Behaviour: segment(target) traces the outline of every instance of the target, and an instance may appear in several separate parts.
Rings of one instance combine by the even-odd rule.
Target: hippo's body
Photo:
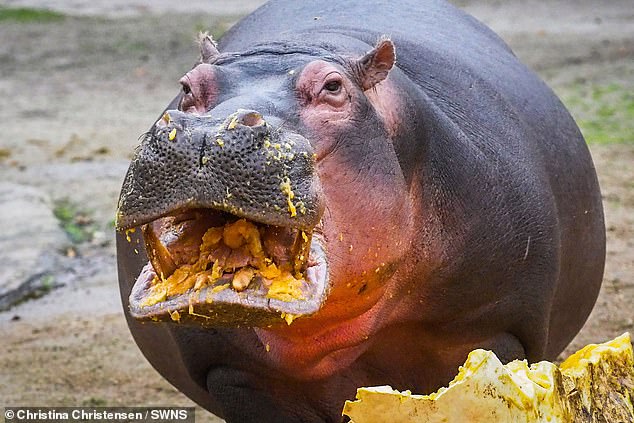
[[[502,358],[554,359],[580,329],[596,300],[603,272],[605,241],[599,186],[586,145],[572,118],[552,92],[520,62],[494,33],[466,14],[439,0],[301,2],[281,0],[266,4],[226,33],[216,51],[208,40],[202,48],[202,63],[184,77],[184,91],[167,109],[175,109],[142,144],[123,186],[118,229],[126,229],[190,208],[213,208],[263,224],[314,232],[326,255],[307,264],[309,270],[318,260],[328,272],[327,289],[315,297],[320,310],[307,312],[288,325],[261,321],[231,325],[233,309],[201,326],[166,323],[140,323],[129,315],[128,296],[147,259],[139,233],[118,236],[121,293],[131,331],[143,353],[159,372],[196,402],[230,422],[339,422],[344,399],[352,399],[358,386],[385,385],[425,393],[449,382],[472,348],[492,349]],[[258,162],[258,153],[279,137],[290,153],[282,164]],[[248,313],[249,307],[274,307],[247,303],[246,294],[228,290]],[[282,188],[287,181],[295,191],[295,198]],[[281,182],[283,196],[274,199]],[[188,164],[195,155],[196,170]]]

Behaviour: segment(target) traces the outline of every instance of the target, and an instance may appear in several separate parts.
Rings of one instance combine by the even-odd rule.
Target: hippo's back
[[[376,0],[333,0],[326,2],[309,1],[301,2],[290,0],[273,0],[268,2],[234,26],[221,41],[224,50],[240,50],[258,44],[266,44],[271,41],[288,40],[312,41],[317,34],[326,34],[349,35],[373,45],[378,37],[383,35],[417,44],[432,42],[459,44],[468,49],[490,43],[497,43],[498,47],[507,48],[495,33],[470,16],[442,0],[407,0],[395,2]],[[313,36],[306,40],[308,34]]]

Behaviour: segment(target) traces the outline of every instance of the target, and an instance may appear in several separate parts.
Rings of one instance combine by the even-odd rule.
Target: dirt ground
[[[57,275],[65,285],[38,299],[28,301],[0,313],[0,406],[36,405],[59,406],[97,405],[122,406],[170,405],[191,406],[191,402],[162,379],[141,356],[125,326],[118,298],[112,224],[119,188],[137,139],[178,89],[178,78],[195,59],[194,33],[205,28],[218,35],[260,1],[214,2],[213,15],[204,13],[200,1],[188,10],[177,2],[126,2],[3,0],[4,6],[55,7],[60,14],[29,13],[8,16],[0,7],[0,117],[0,180],[36,187],[49,195],[56,212],[64,204],[86,235],[63,252],[65,268]],[[496,1],[472,0],[457,3],[498,32],[522,60],[539,73],[560,96],[579,123],[590,145],[602,187],[608,239],[607,261],[603,287],[596,306],[585,327],[566,350],[566,354],[589,342],[601,342],[634,328],[634,14],[630,0],[592,1]],[[198,408],[197,422],[214,422],[220,420]]]

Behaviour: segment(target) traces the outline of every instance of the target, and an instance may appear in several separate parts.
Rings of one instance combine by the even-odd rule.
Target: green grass
[[[620,84],[612,83],[600,85],[577,85],[565,90],[569,93],[562,96],[565,103],[569,108],[576,120],[587,142],[593,144],[634,143],[634,90],[630,87],[624,87]]]
[[[108,405],[107,400],[97,397],[91,397],[83,401],[82,405],[84,406],[95,407],[103,407]]]
[[[49,292],[58,287],[61,286],[55,279],[53,275],[49,274],[43,274],[39,280],[39,285],[36,285],[27,292],[13,302],[6,308],[0,310],[4,311],[10,308],[23,303],[27,301],[40,298],[48,294]]]
[[[149,43],[139,40],[122,39],[115,43],[113,47],[117,50],[124,53],[132,53],[147,52],[151,52],[151,49]]]
[[[81,210],[74,204],[65,198],[56,202],[54,206],[53,212],[55,216],[59,221],[62,228],[73,243],[80,243],[92,240],[96,228],[92,219],[86,211]]]
[[[21,23],[30,23],[34,22],[41,23],[55,22],[63,20],[66,17],[60,13],[46,9],[24,8],[11,8],[3,6],[0,6],[0,22],[5,21],[11,21]]]

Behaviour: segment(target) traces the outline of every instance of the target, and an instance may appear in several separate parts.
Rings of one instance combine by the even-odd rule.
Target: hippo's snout
[[[280,320],[280,314],[289,322],[296,316],[314,314],[324,301],[327,285],[327,266],[320,235],[312,236],[323,210],[319,181],[316,175],[313,151],[308,141],[296,133],[274,129],[259,112],[241,109],[221,119],[174,111],[167,111],[145,137],[137,151],[125,178],[117,215],[117,227],[120,231],[141,227],[149,262],[137,280],[130,297],[130,312],[136,319],[194,321],[198,324],[220,325],[224,324],[267,325]]]
[[[218,119],[175,111],[167,111],[147,135],[138,149],[126,176],[119,204],[117,223],[119,230],[141,225],[178,210],[194,208],[213,208],[265,224],[306,229],[312,229],[319,221],[323,207],[320,197],[320,190],[314,167],[313,150],[306,139],[297,134],[273,129],[259,112],[241,109],[225,118]]]

